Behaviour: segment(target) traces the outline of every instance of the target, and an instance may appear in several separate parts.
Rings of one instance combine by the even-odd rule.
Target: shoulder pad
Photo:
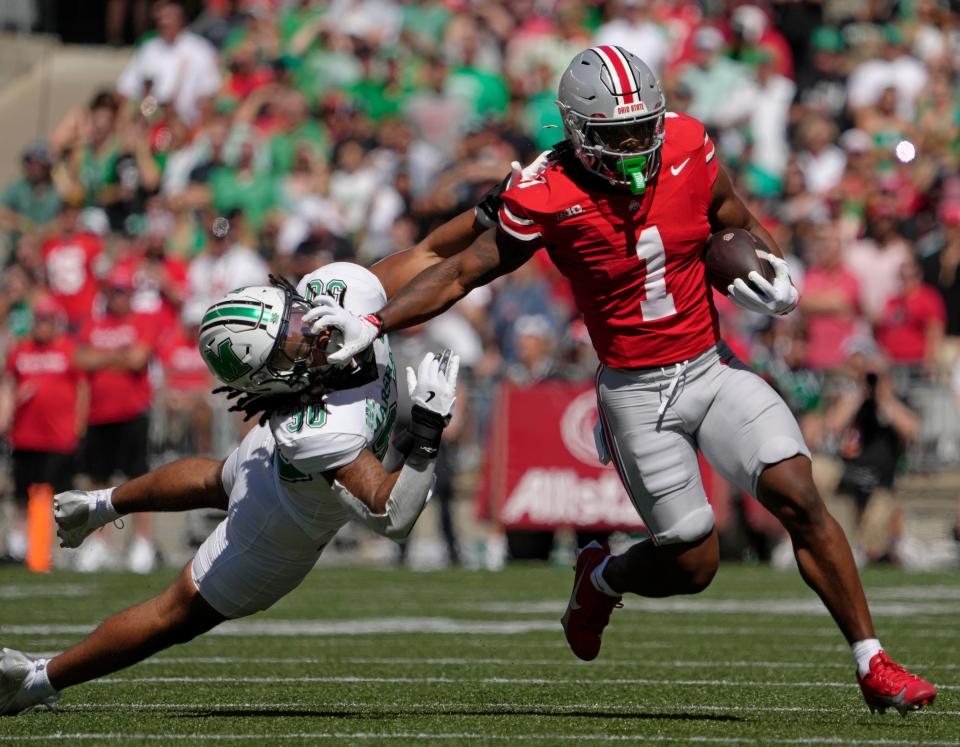
[[[703,124],[691,116],[682,113],[672,112],[667,112],[664,119],[665,137],[665,147],[669,147],[673,152],[689,154],[696,152],[704,146],[707,135]]]

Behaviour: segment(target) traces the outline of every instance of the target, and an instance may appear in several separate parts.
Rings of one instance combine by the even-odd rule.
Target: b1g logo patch
[[[579,204],[576,204],[572,206],[555,213],[555,220],[559,223],[576,216],[581,215],[585,212],[583,207]]]

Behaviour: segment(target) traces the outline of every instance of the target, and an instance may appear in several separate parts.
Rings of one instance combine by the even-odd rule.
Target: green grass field
[[[558,621],[565,605],[573,573],[560,568],[514,567],[500,574],[454,571],[425,574],[399,570],[320,568],[294,593],[263,615],[224,626],[214,633],[109,678],[66,691],[58,714],[40,711],[0,722],[0,744],[156,745],[219,744],[292,745],[319,744],[592,744],[631,742],[679,744],[755,744],[960,745],[960,586],[956,575],[912,575],[873,569],[865,576],[882,641],[894,656],[942,686],[937,704],[921,713],[871,715],[859,697],[848,650],[823,610],[794,573],[728,566],[702,596],[657,601],[632,598],[615,614],[599,659],[585,664],[568,652]],[[159,590],[175,575],[172,570],[145,578],[117,573],[94,577],[60,573],[39,577],[7,568],[0,569],[0,644],[35,652],[57,652],[108,614]]]

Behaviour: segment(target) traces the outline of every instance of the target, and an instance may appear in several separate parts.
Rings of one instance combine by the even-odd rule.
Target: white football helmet
[[[562,118],[565,135],[585,168],[615,185],[629,189],[635,194],[643,194],[647,183],[658,173],[664,133],[665,99],[660,81],[642,60],[621,47],[604,45],[590,48],[578,54],[567,67],[559,84],[557,104]]]
[[[314,381],[318,368],[311,367],[313,338],[306,335],[300,319],[312,306],[309,302],[289,289],[275,286],[249,286],[232,291],[208,308],[201,321],[199,336],[200,351],[209,369],[218,380],[233,388],[252,393],[284,393],[300,391]],[[301,334],[289,335],[296,328]]]

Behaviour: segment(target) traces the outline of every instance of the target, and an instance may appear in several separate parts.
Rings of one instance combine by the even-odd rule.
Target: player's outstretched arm
[[[371,266],[370,270],[377,276],[383,286],[389,299],[421,272],[438,263],[465,250],[482,234],[489,229],[478,220],[476,212],[472,207],[443,224],[430,233],[415,246],[388,256]]]
[[[467,249],[481,234],[497,225],[502,193],[517,183],[535,177],[549,165],[551,152],[545,150],[530,164],[523,168],[518,161],[511,162],[511,170],[502,181],[487,192],[475,208],[469,209],[437,228],[412,248],[395,253],[374,264],[370,269],[380,280],[389,299],[416,276],[428,268]]]
[[[327,357],[330,362],[342,366],[370,345],[380,334],[424,322],[440,314],[461,299],[474,288],[487,284],[497,277],[512,271],[527,261],[539,246],[529,247],[519,242],[508,243],[498,239],[491,230],[485,233],[466,250],[430,267],[419,274],[398,292],[377,314],[364,317],[356,317],[322,295],[315,301],[316,306],[304,316],[304,322],[312,324],[312,334],[319,334],[324,328],[333,327],[341,331],[343,339],[341,348]]]
[[[399,471],[389,473],[369,450],[364,450],[354,461],[327,474],[338,500],[362,522],[379,534],[400,541],[407,537],[429,498],[443,429],[449,421],[454,408],[459,358],[446,350],[442,355],[427,354],[416,373],[407,368],[408,387],[413,404],[410,430],[412,448]]]

